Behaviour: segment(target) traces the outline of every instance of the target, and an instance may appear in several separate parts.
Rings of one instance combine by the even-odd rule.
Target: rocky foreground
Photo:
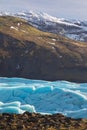
[[[87,130],[87,119],[72,119],[64,116],[60,114],[48,115],[44,115],[32,113],[25,112],[24,114],[0,114],[0,130]]]

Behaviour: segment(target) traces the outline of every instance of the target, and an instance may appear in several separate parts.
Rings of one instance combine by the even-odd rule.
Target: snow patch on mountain
[[[17,31],[18,31],[18,28],[13,26],[12,26],[9,28]]]

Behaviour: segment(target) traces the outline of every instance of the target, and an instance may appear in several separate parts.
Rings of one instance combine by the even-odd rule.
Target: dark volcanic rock
[[[80,82],[87,82],[87,44],[85,43],[78,42],[53,34],[42,32],[36,29],[30,25],[24,20],[18,18],[12,17],[0,17],[0,76],[15,77],[22,77],[34,79],[55,80],[66,80]],[[20,23],[20,27],[19,25],[18,23]]]
[[[5,114],[0,114],[0,130],[86,130],[87,126],[87,119],[74,119],[66,117],[60,114],[48,115],[44,115],[32,113],[33,114],[26,112],[23,114],[7,114],[3,113]]]

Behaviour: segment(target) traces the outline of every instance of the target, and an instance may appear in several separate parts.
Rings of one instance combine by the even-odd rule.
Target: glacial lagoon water
[[[50,114],[61,113],[67,116],[75,118],[87,118],[87,83],[81,83],[83,84],[77,83],[73,83],[65,81],[54,81],[54,82],[39,80],[33,80],[21,78],[5,78],[1,77],[0,80],[0,113],[22,113],[26,111],[33,112],[45,113]]]

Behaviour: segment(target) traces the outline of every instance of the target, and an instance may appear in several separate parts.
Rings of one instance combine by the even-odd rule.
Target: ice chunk
[[[0,108],[0,113],[18,113],[16,114],[24,113],[26,111],[31,112],[35,112],[35,109],[33,105],[21,105],[21,103],[19,102],[3,103],[1,101]]]

